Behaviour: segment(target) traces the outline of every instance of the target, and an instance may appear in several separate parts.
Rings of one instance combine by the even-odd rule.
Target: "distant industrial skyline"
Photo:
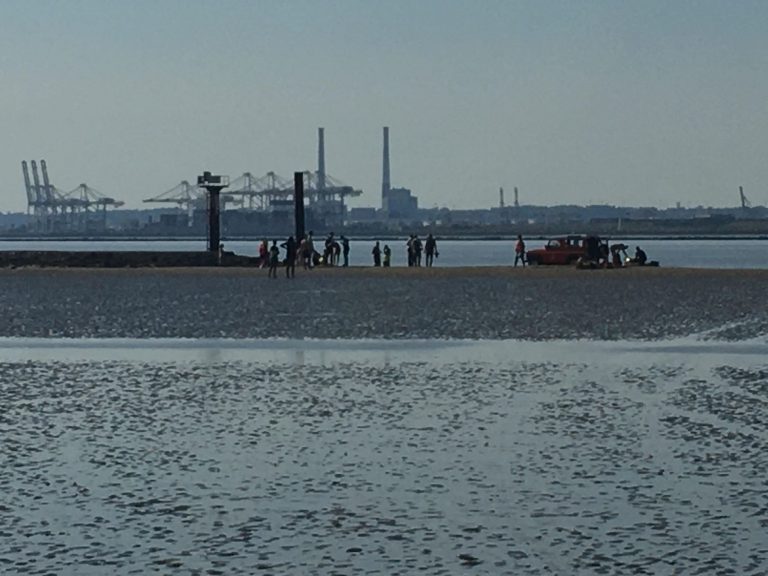
[[[768,82],[768,3],[701,1],[623,3],[546,1],[470,3],[456,0],[374,3],[352,0],[302,1],[186,1],[6,0],[1,5],[0,64],[4,84],[0,96],[0,211],[26,210],[21,160],[46,159],[53,184],[68,191],[84,182],[133,208],[146,207],[140,202],[206,170],[231,175],[317,170],[317,127],[324,127],[326,170],[363,193],[352,206],[380,206],[382,186],[382,126],[390,127],[391,186],[410,188],[424,207],[478,208],[498,205],[499,186],[510,192],[517,186],[522,204],[608,204],[650,206],[737,206],[739,184],[754,204],[768,204],[768,116],[764,111]]]

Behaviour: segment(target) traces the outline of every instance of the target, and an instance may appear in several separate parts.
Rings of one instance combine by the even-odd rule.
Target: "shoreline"
[[[378,267],[371,266],[327,267],[321,265],[305,271],[300,265],[296,267],[296,279],[316,277],[328,277],[413,278],[462,278],[476,276],[505,276],[516,277],[525,274],[533,278],[564,275],[583,276],[595,275],[648,276],[710,275],[764,277],[768,281],[768,268],[707,268],[691,267],[635,266],[618,269],[601,268],[595,269],[580,269],[573,266],[488,266],[410,267],[406,266]],[[255,266],[214,265],[188,266],[132,266],[110,267],[74,266],[52,266],[30,265],[31,266],[0,267],[0,274],[49,273],[56,272],[76,274],[125,274],[129,275],[152,274],[196,274],[200,275],[266,277],[268,269]],[[281,264],[278,268],[278,280],[284,278],[285,267]]]

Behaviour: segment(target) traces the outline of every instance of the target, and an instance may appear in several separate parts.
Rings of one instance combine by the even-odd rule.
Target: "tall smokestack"
[[[514,187],[514,207],[517,208],[519,207],[519,201],[518,188],[516,187]]]
[[[389,139],[389,127],[383,127],[383,164],[382,187],[382,210],[388,210],[388,196],[391,188],[390,177]]]
[[[500,187],[499,192],[500,201],[499,203],[499,207],[503,209],[505,207],[504,198],[504,191],[503,187]]]
[[[318,170],[317,174],[318,180],[318,190],[323,191],[326,186],[325,156],[324,151],[324,128],[320,127],[318,130]]]

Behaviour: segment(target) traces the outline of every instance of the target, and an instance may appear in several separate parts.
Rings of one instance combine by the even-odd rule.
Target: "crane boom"
[[[22,161],[22,168],[24,179],[28,203],[28,211],[36,205],[36,200],[35,193],[32,187],[29,174],[28,166],[26,161]]]
[[[41,190],[40,181],[36,161],[32,159],[31,164],[33,178],[35,195],[37,203],[41,206],[45,204],[45,198]]]
[[[739,186],[740,199],[741,203],[741,207],[742,209],[746,209],[751,207],[751,203],[744,193],[743,188],[742,186]]]
[[[50,184],[45,160],[41,160],[40,164],[43,180],[43,186],[44,194],[46,199],[49,203],[53,203],[54,197],[53,190]]]

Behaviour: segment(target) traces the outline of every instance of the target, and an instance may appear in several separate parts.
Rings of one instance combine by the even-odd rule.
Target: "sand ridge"
[[[768,335],[768,308],[765,304],[768,270],[637,269],[615,270],[578,270],[570,268],[485,268],[366,268],[298,270],[295,280],[266,278],[266,270],[244,268],[144,269],[32,269],[0,270],[0,336],[50,337],[319,338],[359,338],[612,339],[654,339],[703,333],[711,337],[739,339]]]

